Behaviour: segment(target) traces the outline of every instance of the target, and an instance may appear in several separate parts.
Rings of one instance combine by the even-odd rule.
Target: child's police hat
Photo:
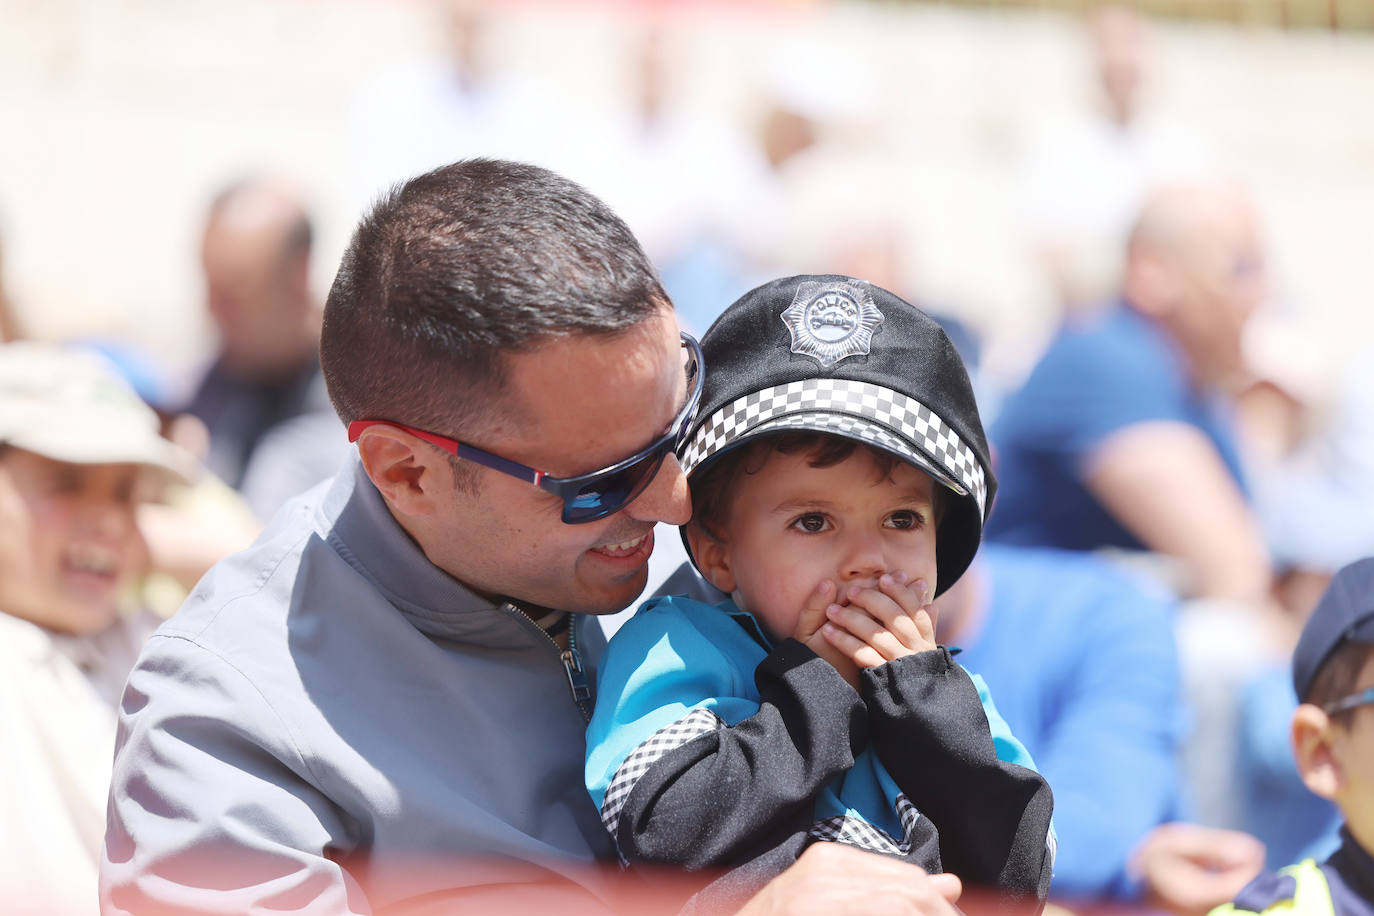
[[[701,405],[679,457],[689,477],[743,443],[776,432],[806,430],[854,439],[890,453],[926,472],[951,492],[937,535],[937,595],[960,577],[975,555],[996,487],[987,444],[966,368],[944,330],[933,318],[886,290],[843,275],[803,275],[776,280],[750,291],[728,308],[701,339],[706,370]]]
[[[1318,671],[1337,648],[1347,641],[1374,644],[1374,558],[1365,558],[1352,563],[1337,571],[1306,622],[1293,654],[1293,682],[1299,701],[1306,701]]]

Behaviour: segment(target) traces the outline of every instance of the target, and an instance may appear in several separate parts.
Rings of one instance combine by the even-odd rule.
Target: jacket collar
[[[1323,868],[1331,895],[1334,912],[1340,916],[1374,916],[1374,857],[1360,846],[1349,831],[1348,825],[1341,828],[1342,845],[1327,861]]]
[[[548,638],[532,620],[512,605],[482,597],[431,562],[390,513],[383,498],[355,457],[328,489],[320,509],[320,531],[335,552],[376,587],[379,592],[419,630],[432,638],[494,648],[507,648]],[[585,614],[575,623],[586,624]]]

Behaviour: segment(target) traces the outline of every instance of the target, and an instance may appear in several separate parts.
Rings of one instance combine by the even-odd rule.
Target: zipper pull
[[[592,691],[581,659],[576,649],[570,648],[562,651],[560,657],[564,665],[573,698],[585,715],[589,715],[588,708],[592,695]]]

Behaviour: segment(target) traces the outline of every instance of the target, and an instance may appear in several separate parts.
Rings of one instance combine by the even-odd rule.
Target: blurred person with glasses
[[[281,907],[333,913],[492,911],[661,912],[671,894],[619,879],[613,844],[582,784],[584,737],[604,637],[595,617],[625,608],[644,591],[655,523],[684,524],[691,515],[686,480],[674,452],[694,414],[702,377],[699,345],[682,332],[654,270],[623,221],[583,189],[541,168],[494,160],[466,160],[420,175],[390,190],[362,219],[342,259],[324,314],[320,359],[332,401],[358,454],[337,477],[287,503],[254,546],[216,566],[143,652],[124,694],[101,876],[102,911],[236,913]],[[806,854],[748,904],[757,912],[833,912],[879,893],[894,912],[952,915],[959,882],[850,848]]]

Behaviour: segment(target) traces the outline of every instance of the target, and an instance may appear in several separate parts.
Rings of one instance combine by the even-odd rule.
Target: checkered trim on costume
[[[812,826],[808,833],[814,840],[843,843],[870,851],[902,856],[910,853],[915,823],[921,815],[903,794],[898,794],[895,806],[903,828],[903,837],[900,842],[881,829],[861,818],[845,815],[839,815],[821,820]]]
[[[974,495],[981,515],[985,515],[987,491],[984,471],[972,449],[935,413],[915,399],[876,384],[848,379],[812,378],[763,389],[737,399],[714,412],[697,429],[682,453],[682,465],[687,474],[706,459],[767,421],[802,412],[832,412],[870,419],[914,444]]]
[[[724,726],[723,722],[709,710],[696,708],[682,718],[654,733],[631,752],[618,768],[605,793],[601,809],[601,819],[612,836],[618,838],[618,819],[626,801],[637,782],[663,756],[694,739]],[[622,864],[628,864],[622,857]]]

